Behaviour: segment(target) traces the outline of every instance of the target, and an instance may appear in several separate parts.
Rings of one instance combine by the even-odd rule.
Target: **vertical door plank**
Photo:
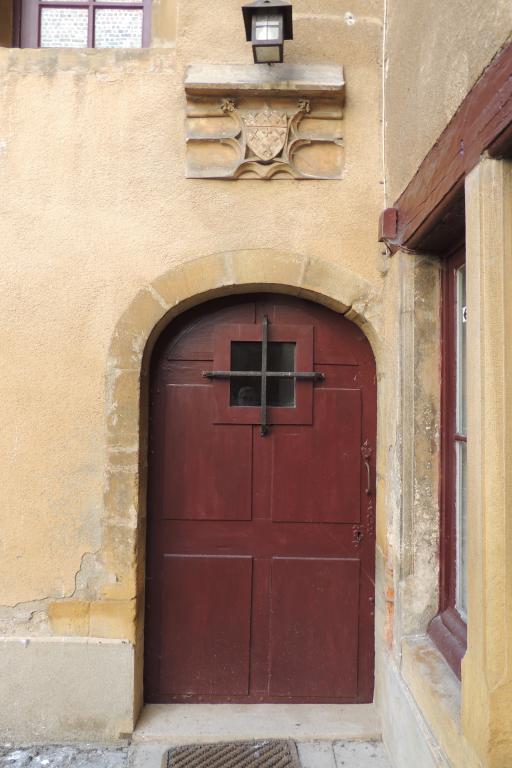
[[[355,696],[357,691],[358,629],[359,599],[359,561],[333,558],[273,558],[272,565],[270,661],[270,693],[277,696],[334,698]]]
[[[361,435],[361,393],[359,389],[330,389],[327,378],[326,387],[315,389],[314,429],[286,427],[274,427],[271,442],[257,445],[259,450],[272,452],[271,473],[269,488],[272,520],[286,522],[303,522],[358,523],[360,519]]]
[[[161,692],[186,695],[247,695],[249,690],[250,628],[252,577],[252,557],[166,556],[162,573],[162,598],[164,607],[162,625],[161,650]]]
[[[213,387],[209,385],[202,386],[168,385],[165,403],[164,428],[162,447],[165,460],[161,467],[159,503],[162,519],[203,520],[250,520],[252,503],[252,426],[238,425],[229,426],[213,424],[212,416]]]

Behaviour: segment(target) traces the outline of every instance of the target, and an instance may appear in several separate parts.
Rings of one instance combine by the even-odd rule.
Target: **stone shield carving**
[[[259,112],[250,112],[243,116],[246,132],[247,144],[257,157],[264,161],[269,161],[275,158],[283,149],[287,138],[288,122],[286,113],[267,109]]]
[[[274,110],[266,101],[272,97],[265,94],[265,100],[260,109],[254,106],[255,97],[236,99],[229,96],[219,101],[214,97],[199,96],[188,104],[187,166],[189,178],[271,179],[288,176],[297,179],[338,179],[342,177],[343,155],[343,141],[341,133],[342,106],[326,99],[319,99],[317,106],[312,106],[309,99],[293,97],[280,98]]]

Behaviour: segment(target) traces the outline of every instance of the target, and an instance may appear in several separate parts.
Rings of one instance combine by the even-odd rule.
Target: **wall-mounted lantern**
[[[246,33],[246,40],[252,42],[254,62],[258,64],[270,64],[283,62],[284,54],[284,40],[293,40],[292,4],[284,0],[256,0],[242,7]]]

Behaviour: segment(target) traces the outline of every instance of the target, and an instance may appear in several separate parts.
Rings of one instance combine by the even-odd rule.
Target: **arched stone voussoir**
[[[321,303],[341,313],[346,314],[364,330],[377,356],[379,335],[377,324],[380,306],[380,293],[375,286],[355,273],[331,261],[313,258],[294,252],[264,248],[216,253],[200,257],[173,267],[140,290],[118,322],[111,344],[109,366],[119,369],[140,369],[148,340],[157,336],[163,326],[174,317],[192,306],[215,297],[237,293],[255,291],[275,291],[301,296]]]

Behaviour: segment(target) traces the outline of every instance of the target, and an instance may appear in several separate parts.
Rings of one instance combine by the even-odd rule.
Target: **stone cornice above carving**
[[[341,66],[317,65],[278,64],[269,66],[259,65],[191,65],[186,69],[185,90],[188,96],[208,95],[230,95],[234,96],[253,95],[279,95],[330,98],[343,105],[345,93],[345,85],[343,71]]]
[[[254,65],[246,66],[212,65],[192,66],[188,68],[185,84],[187,100],[187,177],[194,178],[240,179],[247,178],[341,179],[343,166],[342,111],[345,86],[341,67],[284,65],[270,67]]]

